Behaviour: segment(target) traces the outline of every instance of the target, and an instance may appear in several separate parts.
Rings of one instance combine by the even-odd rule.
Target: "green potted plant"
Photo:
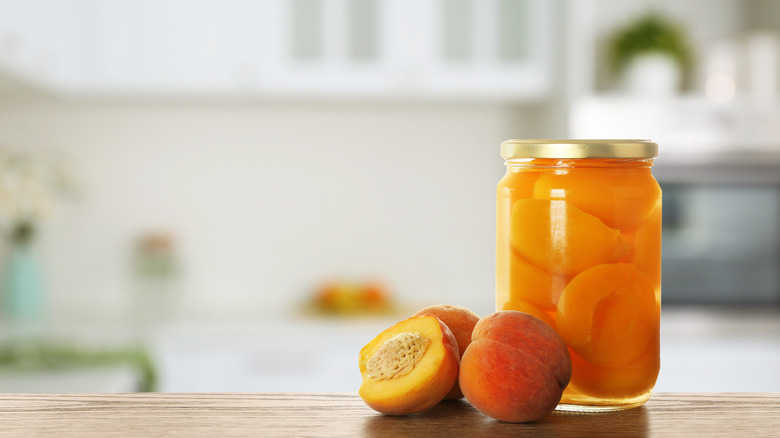
[[[626,90],[643,94],[670,94],[679,90],[684,76],[689,74],[693,61],[693,55],[686,33],[682,27],[658,13],[652,12],[638,18],[615,32],[609,42],[609,62],[612,72],[620,77]]]

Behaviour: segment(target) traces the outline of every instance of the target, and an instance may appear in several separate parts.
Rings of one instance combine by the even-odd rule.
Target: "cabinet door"
[[[387,20],[394,7],[391,0],[285,0],[278,3],[278,13],[281,19],[277,24],[277,52],[275,60],[278,67],[275,77],[269,78],[274,91],[286,94],[325,95],[345,96],[367,94],[383,94],[394,87],[396,81],[388,48],[390,35]]]
[[[152,93],[205,92],[230,90],[235,87],[237,78],[236,66],[237,56],[231,43],[238,29],[231,23],[243,3],[234,1],[206,0],[135,0],[131,1],[90,1],[85,3],[84,47],[88,57],[85,67],[86,81],[89,89],[115,91],[140,91]]]
[[[430,37],[428,41],[425,70],[429,72],[425,86],[435,93],[450,93],[488,97],[531,98],[541,97],[548,92],[551,57],[552,21],[551,2],[543,0],[431,0],[427,13],[431,22]]]

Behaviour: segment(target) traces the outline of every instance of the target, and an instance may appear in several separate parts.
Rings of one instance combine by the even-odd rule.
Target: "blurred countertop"
[[[233,391],[266,392],[356,391],[361,382],[357,361],[359,350],[381,331],[397,322],[398,317],[356,318],[279,318],[261,322],[255,321],[207,324],[191,322],[165,324],[143,331],[115,326],[101,329],[87,325],[49,329],[61,336],[78,337],[80,332],[94,341],[102,332],[106,343],[134,338],[146,345],[156,369],[160,392],[229,392]],[[661,334],[662,364],[656,390],[660,392],[780,392],[780,307],[742,308],[669,306],[663,308]],[[118,384],[128,380],[128,375],[115,370],[114,381]],[[17,386],[14,392],[31,392]]]
[[[655,391],[728,392],[750,391],[755,392],[780,391],[780,308],[775,307],[757,308],[708,308],[667,306],[662,311],[661,344],[661,370]]]
[[[666,157],[662,156],[656,160],[653,169],[653,174],[660,183],[689,184],[780,185],[780,144],[774,150],[742,150],[736,149],[732,152],[722,152],[703,155],[682,155]]]

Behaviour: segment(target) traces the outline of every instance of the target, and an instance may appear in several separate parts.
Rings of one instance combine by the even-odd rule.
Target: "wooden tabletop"
[[[60,394],[0,394],[0,436],[113,437],[204,437],[275,436],[312,437],[334,436],[403,437],[523,436],[544,437],[592,436],[669,437],[692,436],[732,436],[737,437],[780,436],[780,393],[656,393],[646,405],[630,410],[607,413],[583,414],[556,412],[534,423],[514,424],[499,422],[482,415],[466,401],[445,402],[425,413],[406,417],[385,416],[370,410],[355,393],[223,393],[192,394],[140,393],[134,394],[69,395]]]

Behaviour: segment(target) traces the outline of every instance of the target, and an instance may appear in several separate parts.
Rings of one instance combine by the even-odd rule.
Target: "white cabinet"
[[[90,93],[123,93],[176,94],[196,92],[208,94],[228,91],[241,86],[242,70],[246,62],[245,51],[259,52],[258,47],[252,43],[259,38],[251,33],[253,17],[259,15],[253,22],[263,26],[263,17],[252,4],[264,2],[204,0],[136,0],[132,1],[81,1],[84,35],[80,42],[85,51],[84,90]]]
[[[429,2],[423,14],[426,18],[421,30],[424,51],[418,55],[419,67],[423,80],[422,87],[430,92],[452,95],[528,98],[544,97],[549,90],[552,67],[552,3],[548,1],[520,0],[434,0]]]
[[[212,327],[196,326],[172,326],[159,330],[153,338],[152,354],[157,372],[160,392],[204,392],[357,391],[362,380],[358,367],[358,353],[362,347],[383,330],[396,322],[390,319],[350,321],[346,320],[316,320],[298,319],[276,321],[260,324]]]
[[[277,75],[258,83],[292,92],[303,92],[319,94],[360,94],[409,97],[480,97],[517,99],[543,97],[549,90],[552,9],[550,2],[542,0],[293,0],[278,2],[280,22],[278,38],[283,49],[276,60]]]
[[[221,48],[224,29],[219,28],[220,20],[215,14],[213,2],[193,1],[186,5],[179,1],[168,1],[138,0],[131,2],[92,2],[88,4],[86,31],[93,36],[81,42],[88,47],[90,67],[86,73],[89,77],[86,81],[88,88],[109,89],[145,89],[151,91],[165,89],[176,91],[196,84],[218,86],[226,82],[224,72],[214,66],[224,65]]]
[[[142,378],[136,369],[129,365],[117,365],[115,366],[71,368],[47,370],[0,370],[0,392],[5,393],[121,393],[138,392]]]
[[[55,60],[29,61],[30,69],[53,77],[52,83],[73,92],[83,94],[214,95],[240,97],[339,97],[364,96],[385,98],[458,97],[525,99],[545,96],[549,88],[551,24],[551,2],[543,0],[143,0],[128,1],[74,0],[34,0],[28,3],[0,0],[0,35],[18,35],[44,49]],[[0,46],[0,60],[15,56],[11,51]]]

